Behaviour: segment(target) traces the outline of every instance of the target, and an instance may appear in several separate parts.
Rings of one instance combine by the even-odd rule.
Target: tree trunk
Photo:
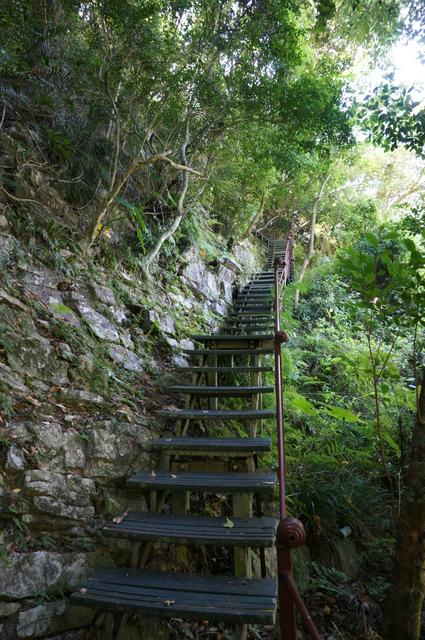
[[[187,124],[184,139],[180,147],[180,155],[182,175],[182,185],[179,196],[176,215],[174,219],[165,229],[161,234],[150,252],[146,256],[143,262],[143,268],[147,276],[148,274],[152,263],[159,253],[165,241],[173,235],[179,226],[182,219],[185,213],[184,205],[184,201],[188,188],[188,172],[186,156],[186,151],[189,141],[189,129]]]
[[[325,187],[331,175],[327,175],[322,184],[313,204],[310,222],[310,230],[308,252],[306,257],[303,262],[300,273],[297,280],[300,284],[303,280],[307,269],[314,254],[315,229],[316,225],[318,207],[324,193]],[[300,291],[297,287],[295,294],[295,306],[297,306],[299,302]]]
[[[157,162],[163,162],[168,164],[173,168],[183,171],[185,176],[184,181],[187,179],[187,174],[201,175],[200,173],[185,165],[181,165],[172,161],[168,156],[172,151],[166,151],[166,152],[153,155],[144,159],[134,158],[124,173],[120,176],[116,176],[112,185],[106,197],[101,200],[94,213],[86,238],[87,248],[90,248],[95,241],[99,234],[99,229],[107,213],[109,208],[113,203],[115,199],[134,172]]]
[[[412,448],[398,528],[398,535],[392,585],[387,596],[384,607],[383,636],[386,640],[420,640],[421,612],[425,594],[425,370],[422,377],[422,385],[418,403],[415,426],[412,441]]]
[[[267,193],[265,189],[262,194],[260,203],[259,207],[257,211],[253,217],[246,230],[241,236],[241,240],[244,240],[248,238],[253,230],[253,229],[257,222],[261,219],[264,209],[265,202]]]

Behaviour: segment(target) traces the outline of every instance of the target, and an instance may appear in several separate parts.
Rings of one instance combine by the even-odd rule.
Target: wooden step
[[[192,385],[172,385],[165,388],[164,391],[168,393],[179,393],[187,395],[194,395],[202,397],[239,397],[250,396],[258,394],[273,393],[275,388],[272,386],[214,386]]]
[[[237,325],[232,327],[228,326],[230,327],[227,328],[233,332],[235,336],[242,335],[246,335],[244,336],[249,337],[250,333],[250,331],[254,331],[256,329],[252,329],[245,327],[241,327]]]
[[[243,294],[239,295],[236,299],[236,303],[237,302],[241,300],[245,301],[248,300],[253,300],[264,301],[268,302],[272,300],[272,296],[269,292],[268,294],[258,293],[259,294],[254,293],[250,294],[251,293],[245,293],[247,294]]]
[[[227,325],[236,323],[246,325],[250,327],[254,327],[257,326],[261,327],[265,326],[266,330],[259,328],[257,333],[272,333],[272,329],[269,328],[274,327],[274,315],[267,314],[266,319],[258,319],[254,316],[251,320],[249,317],[238,320],[231,318],[227,318],[225,322],[222,326],[222,329],[225,330]],[[267,326],[269,329],[267,331]]]
[[[233,318],[237,317],[258,318],[267,318],[265,319],[272,317],[272,313],[268,313],[256,311],[245,311],[241,310],[243,311],[236,311],[232,313],[231,313],[230,317]]]
[[[256,308],[263,308],[266,310],[270,310],[272,306],[273,302],[272,300],[269,300],[265,302],[259,301],[239,300],[238,299],[232,307],[232,309],[242,306],[258,309]]]
[[[222,336],[218,333],[210,338],[206,337],[203,340],[199,335],[197,338],[199,342],[204,342],[203,347],[215,352],[218,350],[222,350],[229,351],[229,349],[240,350],[252,350],[260,348],[263,349],[269,349],[273,348],[273,337],[269,334],[264,334],[260,338],[257,331],[249,335],[245,334],[235,335],[228,332]]]
[[[273,277],[274,275],[274,269],[268,269],[266,270],[265,270],[252,274],[252,279],[254,279],[260,277]]]
[[[269,306],[274,303],[271,295],[264,296],[256,298],[251,298],[249,294],[244,294],[244,296],[236,299],[233,305],[245,304],[249,304],[253,306],[257,306],[261,305],[265,306]]]
[[[243,336],[239,337],[236,337],[232,335],[220,334],[211,334],[209,335],[193,335],[190,337],[194,340],[201,342],[234,341],[242,341],[244,340]],[[257,334],[253,334],[249,336],[249,341],[268,341],[273,340],[274,335],[270,333],[261,333]]]
[[[134,488],[169,491],[180,491],[210,493],[222,493],[226,494],[235,493],[269,493],[273,491],[276,483],[276,474],[272,472],[245,473],[241,472],[226,473],[200,472],[177,472],[162,471],[152,472],[145,470],[136,473],[127,479],[127,485]]]
[[[251,298],[255,301],[264,299],[265,301],[270,302],[273,298],[273,290],[261,291],[257,291],[247,290],[245,291],[240,291],[238,295],[235,300],[236,303],[241,299],[251,299]]]
[[[79,604],[122,613],[133,613],[137,612],[167,618],[173,617],[227,622],[232,623],[274,624],[276,608],[277,585],[274,579],[251,579],[226,576],[204,576],[167,572],[150,572],[137,569],[123,568],[99,569],[87,579],[80,590],[72,594],[72,600]]]
[[[271,332],[274,328],[272,323],[260,325],[252,324],[237,319],[232,322],[228,322],[223,328],[227,331],[232,331],[237,328],[240,331],[246,331],[247,335],[248,339],[252,333],[258,332],[260,330],[268,331]]]
[[[254,283],[273,283],[274,281],[274,276],[260,276],[260,277],[252,279],[251,282]]]
[[[175,371],[181,372],[192,373],[221,373],[225,374],[230,373],[246,373],[269,372],[273,371],[273,367],[261,366],[233,366],[182,366],[178,367],[175,367]]]
[[[251,323],[247,321],[241,320],[235,320],[231,322],[227,322],[223,325],[223,329],[232,330],[236,328],[240,330],[244,330],[245,329],[250,332],[249,336],[252,335],[251,332],[260,331],[264,330],[270,332],[274,330],[274,325],[271,321],[267,324],[261,324]]]
[[[213,544],[231,546],[241,546],[268,547],[273,545],[278,521],[274,518],[269,517],[249,518],[198,516],[177,516],[133,511],[128,513],[122,521],[117,524],[112,522],[108,523],[102,528],[102,532],[112,537],[122,537],[133,540],[189,544]]]
[[[266,287],[258,285],[253,285],[249,287],[242,290],[241,293],[243,295],[248,295],[252,293],[266,295],[271,296],[273,293],[273,287]]]
[[[272,288],[274,283],[273,282],[251,281],[244,285],[244,286],[242,290],[245,290],[250,289],[254,287],[259,288],[266,290],[268,290]]]
[[[234,331],[234,335],[244,335],[249,338],[250,332],[251,331],[255,331],[256,329],[255,328],[251,329],[249,327],[243,326],[239,326],[237,323],[236,325],[232,327],[232,326],[228,325],[228,329]]]
[[[264,298],[253,298],[246,296],[247,297],[238,298],[236,301],[234,306],[249,305],[258,305],[270,307],[273,303],[273,301],[270,297]]]
[[[251,409],[241,410],[235,410],[225,409],[221,410],[217,409],[196,409],[177,408],[173,409],[165,409],[157,411],[156,414],[165,418],[186,419],[195,420],[193,419],[216,420],[229,420],[233,419],[238,420],[259,420],[272,418],[276,415],[274,410],[255,410]]]
[[[267,314],[273,311],[273,308],[271,304],[267,305],[261,304],[247,304],[241,303],[233,305],[232,310],[233,314],[239,311],[244,311],[242,312],[251,311],[256,313],[263,312]]]
[[[147,447],[162,450],[175,454],[182,453],[216,454],[217,455],[228,456],[266,453],[270,451],[272,446],[272,439],[262,438],[215,438],[193,437],[178,437],[173,436],[168,438],[159,438],[147,442]]]
[[[183,353],[190,355],[207,355],[211,356],[222,355],[263,355],[273,353],[273,348],[263,348],[241,349],[236,349],[230,348],[228,349],[182,349]]]
[[[270,291],[273,287],[273,283],[271,282],[263,282],[253,281],[244,286],[242,290],[240,291],[245,291],[254,289],[258,289],[266,291]]]
[[[268,325],[264,324],[259,325],[248,323],[243,320],[239,320],[235,319],[235,320],[227,322],[223,328],[227,331],[232,331],[237,328],[240,331],[246,331],[250,335],[255,332],[259,330],[270,331],[270,332],[274,330],[274,325],[270,322]]]

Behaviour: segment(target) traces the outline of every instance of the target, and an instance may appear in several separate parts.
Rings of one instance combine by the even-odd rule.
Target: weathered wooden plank
[[[183,349],[183,353],[185,353],[188,355],[208,355],[212,356],[221,355],[257,355],[264,354],[262,355],[273,353],[273,348],[247,349],[235,349],[231,348],[229,349]]]
[[[217,419],[228,420],[254,420],[267,419],[275,417],[275,410],[253,410],[249,409],[243,410],[233,410],[193,409],[177,409],[165,409],[157,411],[157,415],[167,418],[186,419],[196,419],[213,420]]]
[[[247,609],[243,609],[228,596],[226,601],[218,604],[206,603],[202,606],[196,606],[189,602],[172,600],[168,592],[161,595],[162,601],[155,600],[146,601],[141,594],[137,600],[130,600],[119,596],[98,594],[88,591],[84,594],[73,594],[73,600],[85,606],[89,606],[106,610],[132,613],[139,612],[160,617],[175,617],[226,622],[230,623],[243,622],[255,624],[274,624],[276,609],[274,604],[267,604],[260,608],[247,605]]]
[[[164,450],[178,451],[185,450],[183,451],[214,452],[226,455],[239,452],[256,453],[267,452],[271,450],[272,442],[270,438],[215,438],[192,437],[172,437],[168,438],[160,438],[152,440],[147,443],[147,447],[160,448]]]
[[[211,342],[240,341],[244,341],[243,336],[235,338],[236,337],[232,335],[220,334],[210,334],[208,335],[193,335],[190,337],[194,340],[202,342]],[[272,340],[274,336],[272,333],[262,333],[258,334],[254,334],[249,336],[249,341],[259,341]]]
[[[219,373],[249,373],[255,370],[259,370],[263,372],[269,372],[273,371],[272,367],[263,366],[259,367],[243,366],[219,366],[215,367],[205,366],[181,366],[179,367],[175,367],[175,371],[183,372],[200,373],[212,371],[215,371]]]
[[[171,491],[216,492],[232,493],[245,491],[263,493],[271,492],[274,488],[276,480],[275,472],[239,473],[240,472],[230,473],[174,472],[176,473],[161,471],[154,473],[147,471],[140,471],[127,479],[127,486],[134,487]]]
[[[105,534],[115,537],[123,537],[134,540],[172,542],[183,544],[221,544],[229,546],[252,546],[261,547],[272,546],[274,542],[277,520],[273,518],[232,518],[230,522],[234,526],[228,527],[229,519],[220,517],[196,516],[180,516],[137,512],[130,512],[123,521],[117,524],[113,523],[107,523],[102,530]]]
[[[234,397],[249,396],[253,394],[258,394],[273,393],[275,388],[271,385],[267,386],[219,386],[215,387],[211,386],[195,385],[171,385],[163,389],[169,393],[177,393],[202,396],[203,397],[211,396],[222,397]]]
[[[233,319],[238,317],[242,318],[251,318],[267,320],[271,317],[272,313],[259,312],[253,311],[246,311],[240,310],[242,311],[236,311],[231,313],[229,317]]]
[[[176,573],[168,571],[147,571],[130,568],[118,568],[101,568],[96,570],[92,576],[87,579],[88,584],[99,582],[116,586],[132,586],[136,588],[157,588],[161,590],[167,589],[165,578],[173,590],[185,593],[204,593],[215,594],[224,596],[233,594],[242,597],[265,598],[276,595],[276,585],[274,580],[253,579],[245,580],[234,576],[218,575],[206,575],[182,573]]]

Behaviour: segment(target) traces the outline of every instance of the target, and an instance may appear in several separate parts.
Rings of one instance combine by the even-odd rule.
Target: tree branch
[[[185,177],[189,173],[200,176],[199,172],[183,164],[177,163],[167,156],[171,153],[171,150],[161,153],[152,155],[144,159],[138,157],[134,158],[126,170],[122,175],[116,177],[114,183],[111,187],[109,192],[105,198],[101,201],[95,212],[91,226],[87,235],[87,241],[88,247],[91,247],[98,235],[99,227],[109,208],[123,187],[134,173],[136,171],[158,162],[163,162],[170,165],[173,168],[182,171]]]
[[[177,204],[177,214],[169,226],[162,232],[154,246],[150,252],[145,258],[144,263],[144,269],[146,274],[148,274],[152,263],[159,253],[165,241],[173,235],[177,229],[185,213],[184,205],[184,201],[188,188],[189,181],[188,178],[188,173],[195,173],[200,175],[198,172],[188,171],[186,155],[186,151],[189,141],[189,127],[187,122],[186,126],[184,139],[180,147],[180,153],[181,165],[179,165],[182,171],[182,188],[181,188]]]

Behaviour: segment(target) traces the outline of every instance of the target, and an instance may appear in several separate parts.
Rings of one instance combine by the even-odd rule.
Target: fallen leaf
[[[224,524],[223,525],[224,528],[228,528],[230,529],[234,527],[234,523],[228,518],[226,518],[226,520]]]
[[[113,518],[113,523],[118,524],[120,524],[125,518],[128,514],[128,507],[124,513]]]
[[[13,491],[12,492],[16,494],[20,493],[23,490],[19,488],[15,488],[11,490]]]

